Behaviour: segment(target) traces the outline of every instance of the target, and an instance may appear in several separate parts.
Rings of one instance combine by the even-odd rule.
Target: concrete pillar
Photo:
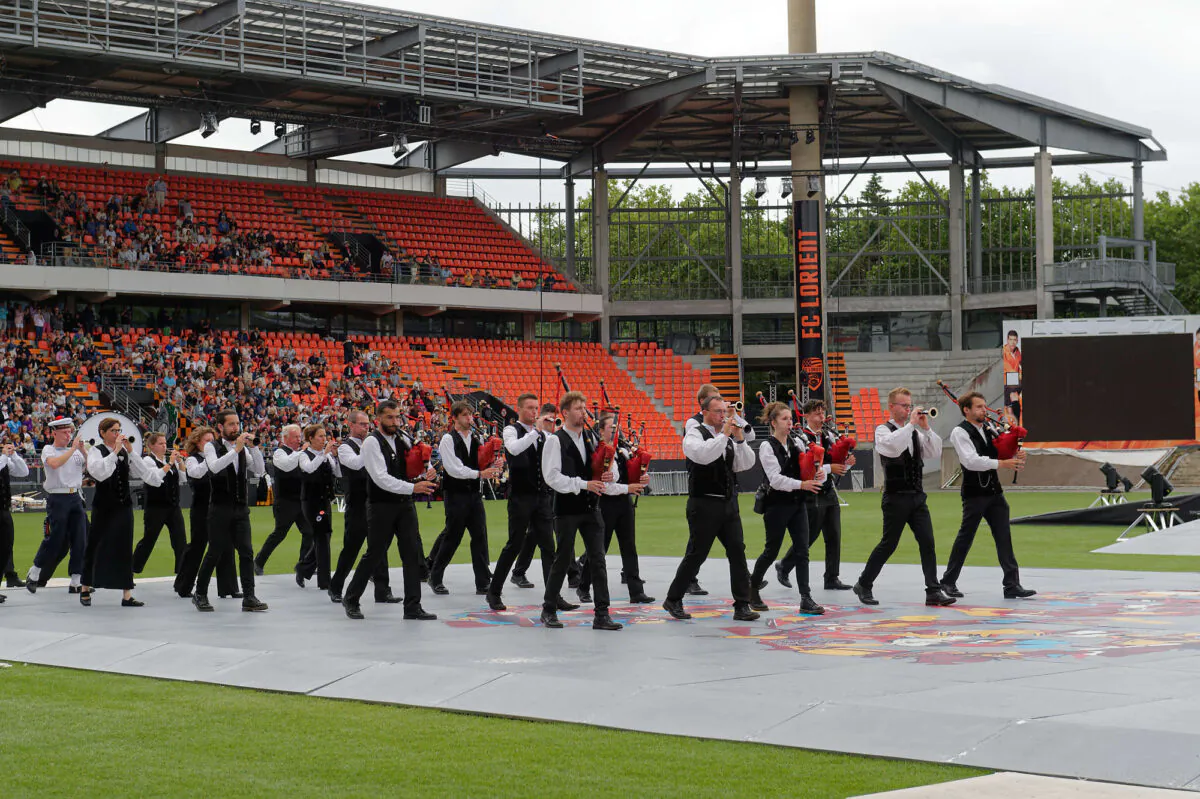
[[[729,179],[727,201],[727,249],[728,267],[726,273],[729,281],[732,323],[733,353],[740,353],[742,347],[743,329],[743,313],[744,303],[742,245],[742,186],[739,165],[732,163]]]
[[[952,350],[956,352],[963,350],[963,278],[965,273],[966,257],[965,181],[964,170],[960,161],[951,165],[949,172],[949,261],[950,303],[952,342]]]
[[[405,314],[403,310],[397,309],[394,313],[394,335],[401,337],[404,335],[404,326]]]
[[[526,313],[522,315],[522,341],[531,342],[536,340],[536,326],[537,316],[532,313]]]
[[[788,52],[793,54],[816,53],[817,43],[815,9],[815,0],[788,0]]]
[[[593,198],[592,209],[593,237],[593,272],[595,276],[596,287],[602,297],[602,306],[601,343],[606,348],[610,347],[612,325],[610,317],[611,289],[611,281],[609,257],[609,197],[607,181],[607,170],[598,167],[593,173]]]
[[[568,279],[575,280],[576,276],[575,247],[575,183],[573,178],[568,178],[565,182],[565,265]]]
[[[154,145],[155,171],[160,173],[166,171],[166,165],[167,143],[157,142]]]
[[[447,197],[447,178],[437,175],[435,175],[433,183],[434,187],[434,195],[438,197]]]
[[[1145,239],[1144,226],[1144,201],[1143,166],[1141,161],[1134,161],[1133,166],[1133,225],[1132,238],[1140,240]],[[1135,248],[1135,260],[1141,262],[1145,260],[1145,247],[1138,244]]]
[[[250,324],[250,304],[246,302],[240,303],[240,330],[249,330]]]
[[[983,262],[982,219],[981,170],[977,166],[972,169],[971,176],[970,240],[970,257],[972,282],[969,289],[970,293],[979,294],[983,293]]]
[[[316,185],[317,181],[317,163],[314,159],[305,160],[306,174],[306,183],[309,185]]]
[[[1054,315],[1053,297],[1045,290],[1045,268],[1054,262],[1053,192],[1052,183],[1052,160],[1049,152],[1042,150],[1036,154],[1034,159],[1035,179],[1035,249],[1037,316],[1041,319],[1052,319]]]

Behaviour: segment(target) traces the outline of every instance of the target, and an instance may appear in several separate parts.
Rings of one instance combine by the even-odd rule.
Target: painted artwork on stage
[[[1075,593],[1043,594],[1033,601],[993,606],[962,604],[934,611],[916,603],[899,613],[858,605],[830,606],[822,617],[785,613],[770,618],[766,628],[735,623],[728,603],[687,603],[696,633],[708,629],[727,640],[755,643],[778,651],[817,656],[898,660],[927,665],[951,665],[982,662],[1081,659],[1092,657],[1122,657],[1158,652],[1200,649],[1200,633],[1175,631],[1168,626],[1170,618],[1200,615],[1200,591],[1149,591],[1124,593]],[[453,616],[445,622],[454,627],[483,629],[501,626],[538,627],[539,605],[510,608],[507,612],[474,611]],[[656,606],[615,606],[611,608],[613,619],[630,626],[681,624],[670,619]],[[566,627],[591,627],[591,612],[559,614]]]

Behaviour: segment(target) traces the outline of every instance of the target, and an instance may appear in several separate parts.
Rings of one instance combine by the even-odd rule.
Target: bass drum
[[[142,455],[142,437],[136,424],[129,418],[119,413],[108,411],[101,411],[87,418],[77,432],[76,437],[83,440],[91,446],[96,446],[103,443],[99,430],[99,425],[105,418],[115,418],[120,422],[122,433],[131,441],[133,454],[139,457]]]

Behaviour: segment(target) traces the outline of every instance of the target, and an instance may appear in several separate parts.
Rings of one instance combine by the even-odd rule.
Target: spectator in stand
[[[0,209],[5,209],[12,205],[11,191],[6,180],[0,184]]]
[[[45,318],[40,309],[35,308],[32,313],[32,319],[34,327],[34,337],[35,341],[40,341],[44,332],[45,322]]]
[[[0,334],[7,335],[8,325],[8,308],[7,303],[0,303]]]
[[[154,212],[161,212],[165,207],[168,187],[164,177],[160,174],[152,184],[154,203]]]
[[[522,280],[522,276],[518,271],[514,271],[511,277],[510,281],[510,285],[512,290],[519,290]]]
[[[18,171],[14,169],[15,170],[11,170],[6,180],[7,186],[11,194],[15,197],[18,195],[24,183]]]
[[[475,275],[474,270],[470,269],[463,275],[462,283],[463,287],[473,287],[475,282]]]
[[[192,206],[189,200],[185,198],[177,204],[177,217],[180,219],[190,223],[194,220],[194,214]]]
[[[29,250],[26,255],[26,264],[30,266],[37,266],[37,259],[33,251]]]

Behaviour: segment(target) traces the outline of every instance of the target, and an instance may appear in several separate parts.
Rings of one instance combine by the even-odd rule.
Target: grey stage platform
[[[351,622],[316,589],[299,590],[287,575],[263,579],[259,594],[273,608],[267,614],[243,614],[235,600],[217,601],[217,613],[199,615],[164,582],[147,582],[137,589],[147,608],[121,609],[117,592],[98,592],[92,609],[85,609],[61,587],[32,595],[12,589],[0,611],[0,658],[130,674],[678,734],[926,760],[1155,786],[1200,789],[1200,579],[1190,574],[1026,570],[1022,581],[1044,593],[1035,601],[1003,601],[998,569],[967,569],[959,584],[969,596],[948,610],[924,608],[919,568],[889,565],[876,587],[880,608],[864,608],[847,592],[814,592],[831,612],[818,619],[794,615],[796,594],[773,583],[763,597],[777,608],[753,624],[732,622],[725,561],[712,560],[700,577],[714,595],[687,604],[697,617],[691,622],[672,621],[658,606],[636,609],[618,601],[614,615],[628,626],[617,634],[592,631],[589,610],[565,614],[566,630],[548,630],[536,625],[538,590],[507,589],[508,614],[492,614],[473,592],[469,568],[456,566],[447,575],[450,597],[426,596],[425,606],[441,616],[437,622],[404,622],[400,606],[364,605],[367,621]],[[644,559],[648,590],[661,599],[677,561]],[[850,580],[859,569],[848,565],[842,575]],[[609,558],[614,576],[620,559]]]
[[[1200,521],[1192,521],[1154,532],[1145,532],[1093,551],[1104,554],[1135,554],[1191,556],[1200,556]]]

